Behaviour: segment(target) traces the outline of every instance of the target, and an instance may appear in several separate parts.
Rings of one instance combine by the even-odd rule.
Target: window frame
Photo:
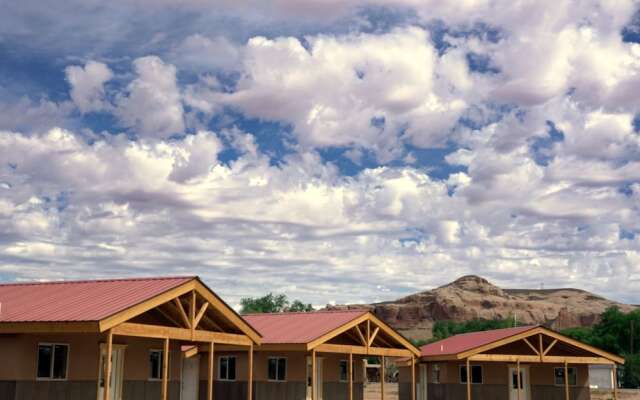
[[[218,359],[218,380],[220,381],[231,382],[235,382],[237,379],[237,356],[235,355],[231,355],[227,356],[219,356]],[[228,376],[229,375],[228,360],[227,363],[227,376],[228,377],[224,378],[221,376],[222,370],[221,366],[222,362],[222,359],[230,359],[232,358],[235,360],[234,365],[234,379],[229,379]]]
[[[38,342],[36,349],[37,353],[36,360],[36,368],[35,373],[36,381],[67,381],[68,379],[69,366],[70,354],[71,347],[69,343],[51,342]],[[67,349],[65,364],[64,378],[53,378],[53,371],[55,363],[55,346],[65,346]],[[40,359],[40,346],[50,346],[52,350],[51,360],[48,377],[39,377],[38,374]]]
[[[474,385],[480,385],[484,384],[484,372],[483,365],[479,364],[473,365],[474,364],[470,365],[471,371],[470,378],[471,376],[471,384]],[[473,382],[473,368],[475,367],[480,368],[480,378],[481,378],[480,382]],[[459,377],[459,383],[462,384],[467,384],[467,382],[463,382],[462,377],[463,377],[462,373],[462,369],[465,368],[466,370],[466,365],[462,364],[463,365],[459,365],[459,369],[458,373]],[[465,375],[464,374],[466,380],[466,373]]]
[[[433,363],[431,367],[431,383],[435,384],[439,384],[441,383],[440,374],[441,373],[440,364],[436,363]],[[437,380],[435,379],[436,377],[437,375]]]
[[[273,382],[278,383],[287,382],[288,376],[288,359],[287,357],[277,356],[271,356],[267,358],[267,381],[269,382]],[[276,360],[276,374],[275,379],[271,379],[269,375],[269,362],[272,360]],[[284,379],[279,381],[278,376],[278,370],[279,360],[284,360],[285,364],[284,369]]]
[[[164,350],[162,349],[157,349],[153,348],[148,350],[149,357],[150,357],[152,353],[160,353],[160,366],[159,377],[155,379],[152,375],[152,371],[150,363],[150,358],[148,359],[149,363],[149,368],[148,381],[162,381],[162,370],[163,366],[162,365],[164,362]],[[170,357],[168,359],[168,369],[167,374],[169,380],[170,378],[170,367],[171,363],[170,361]],[[170,356],[170,352],[169,351],[169,356]]]
[[[349,381],[349,372],[348,367],[349,369],[349,363],[348,359],[342,359],[340,360],[339,361],[339,382],[342,383],[348,383]],[[356,365],[355,359],[352,364],[352,381],[355,382],[356,372],[355,363]],[[342,376],[341,370],[342,366],[342,363],[345,363],[347,368],[346,371],[346,377],[343,381]]]
[[[553,370],[554,386],[558,387],[562,387],[566,386],[564,381],[561,383],[557,383],[556,378],[558,377],[556,374],[556,370],[562,370],[563,372],[563,380],[564,380],[568,379],[564,375],[564,366],[560,367],[554,367]],[[577,387],[578,385],[578,368],[574,366],[570,366],[568,367],[567,367],[569,374],[569,376],[571,376],[571,372],[569,371],[573,370],[574,371],[575,379],[575,384],[572,384],[570,380],[569,381],[569,387]]]

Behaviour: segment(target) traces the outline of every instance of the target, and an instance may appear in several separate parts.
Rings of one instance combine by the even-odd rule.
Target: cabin
[[[253,349],[262,342],[260,334],[212,291],[198,277],[170,277],[162,278],[0,284],[0,400],[190,400],[223,398],[225,388],[215,384],[215,353],[217,346],[233,345],[248,361],[236,367],[245,369],[245,383],[237,389],[238,398],[252,399],[252,363]]]
[[[399,388],[401,400],[413,399],[412,391],[416,391],[418,400],[476,400],[590,400],[589,366],[600,365],[610,366],[613,398],[617,399],[616,366],[625,362],[623,358],[580,342],[541,326],[524,326],[519,327],[461,334],[423,346],[416,365],[413,360],[400,360],[400,378]],[[414,389],[411,379],[412,374],[418,375]]]
[[[416,358],[419,354],[419,349],[370,312],[363,310],[323,311],[303,313],[287,313],[244,315],[245,320],[262,335],[260,346],[255,347],[253,378],[255,387],[254,400],[362,400],[364,396],[363,384],[364,378],[364,358],[379,358],[385,366],[385,358]],[[217,379],[229,381],[231,385],[236,384],[225,372],[233,371],[223,366],[245,365],[247,354],[234,346],[221,346],[217,355],[221,373]],[[234,378],[243,382],[244,373],[240,367],[240,373],[231,372]],[[230,395],[225,400],[236,400],[241,398]],[[384,379],[381,383],[384,390]]]

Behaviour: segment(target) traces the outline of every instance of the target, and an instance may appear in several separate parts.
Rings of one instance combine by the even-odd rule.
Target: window
[[[563,386],[565,385],[564,374],[564,367],[558,367],[554,369],[555,385],[559,385]],[[577,386],[577,370],[573,367],[569,367],[568,370],[569,378],[569,382],[568,380],[570,386]]]
[[[219,358],[219,365],[218,372],[219,370],[218,376],[219,380],[228,381],[234,381],[236,378],[236,356],[225,356]]]
[[[268,380],[273,381],[286,381],[286,366],[287,362],[286,358],[279,358],[273,357],[268,359]]]
[[[38,347],[37,374],[37,379],[42,379],[63,380],[67,379],[67,370],[69,350],[69,345],[65,344],[39,344]]]
[[[149,361],[150,371],[149,380],[162,380],[163,360],[163,350],[150,350],[149,355]]]
[[[340,381],[343,382],[347,382],[348,380],[348,361],[346,360],[340,360],[340,366],[339,364],[340,372]],[[352,379],[355,380],[355,368],[352,364]]]
[[[438,364],[434,364],[432,367],[432,383],[440,384],[440,368]]]
[[[482,384],[483,380],[482,366],[478,365],[471,365],[471,384]],[[466,366],[460,366],[460,383],[467,384],[467,371]]]

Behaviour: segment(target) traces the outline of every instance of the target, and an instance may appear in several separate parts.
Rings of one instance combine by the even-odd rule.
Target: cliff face
[[[367,308],[409,338],[424,339],[431,337],[431,329],[434,321],[442,320],[465,321],[475,319],[497,319],[516,318],[519,323],[528,324],[542,324],[556,330],[579,326],[590,326],[596,323],[601,313],[611,306],[616,305],[626,312],[633,310],[634,306],[618,303],[582,290],[574,289],[502,289],[477,276],[464,276],[451,283],[435,289],[414,294],[394,301],[365,305],[346,305],[329,307],[334,309],[355,308]]]

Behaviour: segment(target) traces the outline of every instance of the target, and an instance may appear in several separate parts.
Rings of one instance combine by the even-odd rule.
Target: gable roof
[[[197,278],[193,277],[168,277],[164,278],[150,278],[70,281],[0,284],[0,323],[7,322],[96,322],[143,302]]]
[[[430,356],[442,356],[453,355],[477,348],[533,329],[537,328],[537,326],[521,326],[523,327],[508,328],[468,333],[455,335],[448,338],[425,345],[420,348],[421,352],[421,356],[429,357]]]
[[[251,314],[243,315],[243,318],[262,335],[262,344],[305,344],[319,338],[368,313],[366,310],[350,310],[346,311],[323,311],[292,313]]]

